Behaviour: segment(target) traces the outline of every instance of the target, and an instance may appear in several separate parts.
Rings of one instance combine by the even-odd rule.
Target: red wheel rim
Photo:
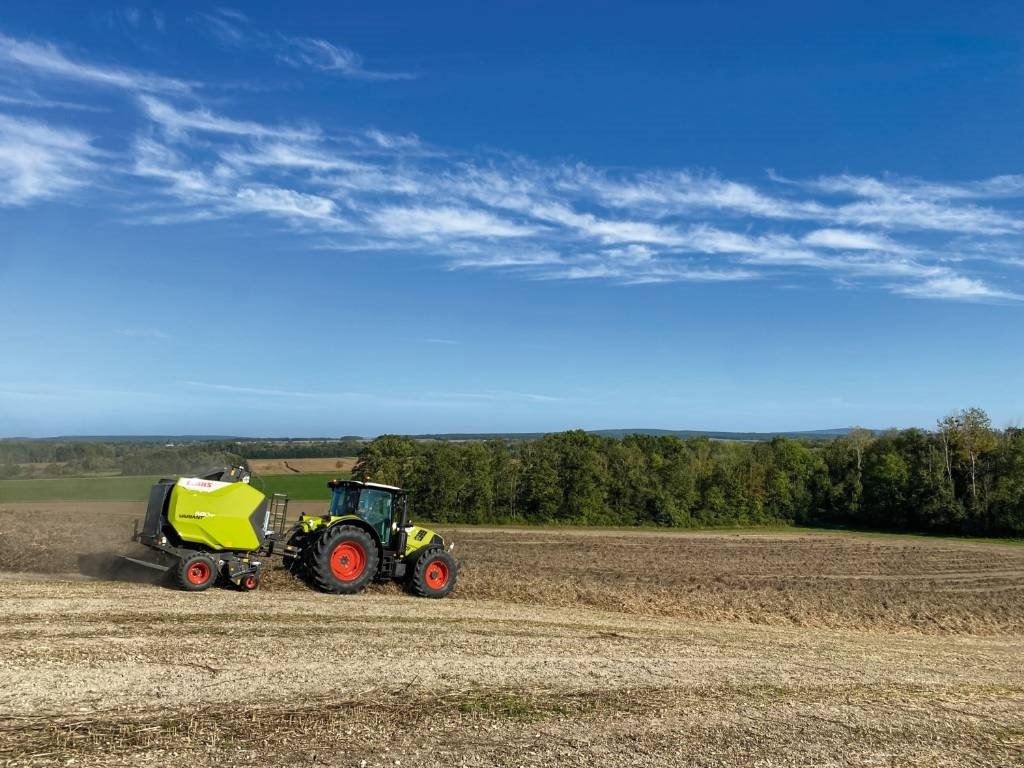
[[[429,588],[436,590],[442,589],[447,584],[449,577],[449,569],[447,565],[444,561],[438,559],[429,563],[426,569],[425,578],[426,583]]]
[[[244,581],[244,585],[246,589],[251,590],[255,589],[257,585],[257,579],[253,576],[247,576]]]
[[[206,583],[210,578],[212,571],[209,564],[203,561],[196,561],[189,566],[186,574],[189,582],[194,585],[200,585]]]
[[[363,574],[366,564],[366,557],[364,549],[358,542],[346,541],[339,544],[332,552],[330,558],[330,565],[332,573],[341,581],[353,581]]]

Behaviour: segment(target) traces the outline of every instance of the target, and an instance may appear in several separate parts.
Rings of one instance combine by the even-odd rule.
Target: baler
[[[269,498],[250,484],[251,475],[242,467],[229,467],[195,477],[160,480],[152,487],[142,528],[137,527],[132,539],[160,553],[162,564],[142,563],[172,571],[177,584],[186,591],[206,590],[220,579],[246,591],[258,588],[267,558],[278,555],[284,557],[288,565],[317,589],[335,594],[351,594],[362,591],[371,581],[397,580],[418,596],[440,598],[451,593],[459,572],[449,544],[433,531],[409,523],[408,496],[400,487],[350,480],[330,480],[331,504],[323,515],[303,515],[290,527],[287,522],[287,497],[278,493]]]

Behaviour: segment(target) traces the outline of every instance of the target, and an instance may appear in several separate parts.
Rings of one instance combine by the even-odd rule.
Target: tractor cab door
[[[372,526],[377,532],[383,547],[390,548],[392,533],[392,524],[394,509],[394,497],[391,491],[371,488],[363,488],[360,493],[358,507],[356,514]]]

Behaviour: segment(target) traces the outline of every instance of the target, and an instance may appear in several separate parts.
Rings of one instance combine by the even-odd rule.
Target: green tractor
[[[407,495],[401,488],[369,482],[331,480],[331,504],[324,515],[302,515],[292,526],[287,524],[287,497],[276,493],[270,498],[249,484],[250,474],[242,467],[231,467],[194,477],[161,480],[152,487],[142,529],[137,528],[132,539],[161,553],[162,564],[129,559],[140,564],[172,571],[178,586],[189,591],[203,591],[221,579],[247,591],[258,588],[266,558],[280,554],[292,570],[320,591],[350,595],[361,591],[372,581],[398,580],[415,596],[445,598],[455,586],[459,570],[451,552],[455,545],[446,543],[440,535],[409,522]]]

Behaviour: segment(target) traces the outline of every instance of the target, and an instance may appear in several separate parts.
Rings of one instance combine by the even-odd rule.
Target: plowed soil
[[[257,474],[270,475],[294,473],[298,474],[311,473],[329,473],[333,471],[349,472],[355,467],[356,459],[349,457],[334,458],[275,459],[254,459],[248,461],[250,469]]]
[[[219,588],[195,595],[169,589],[154,572],[117,562],[115,552],[145,553],[123,543],[143,509],[137,504],[52,503],[0,506],[0,765],[253,765],[410,766],[491,765],[1008,766],[1024,763],[1024,547],[923,538],[834,534],[465,529],[450,531],[463,571],[452,599],[418,600],[387,584],[350,598],[315,593],[280,569],[254,594]]]

